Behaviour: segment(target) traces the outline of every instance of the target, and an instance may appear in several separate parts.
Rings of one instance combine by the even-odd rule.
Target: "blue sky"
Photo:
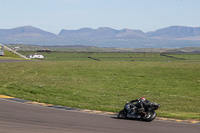
[[[121,29],[125,28],[132,29],[137,29],[141,30],[145,32],[152,31],[174,25],[177,25],[193,27],[200,27],[200,0],[0,0],[0,29],[9,29],[22,26],[30,25],[41,29],[47,31],[52,32],[58,34],[61,29],[65,29],[74,30],[87,27],[91,28],[96,29],[100,27],[110,27],[116,29]]]

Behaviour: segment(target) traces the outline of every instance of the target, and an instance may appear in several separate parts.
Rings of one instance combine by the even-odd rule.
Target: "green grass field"
[[[72,107],[117,112],[121,110],[126,102],[143,96],[152,102],[155,102],[161,104],[161,108],[157,111],[158,116],[183,119],[196,119],[200,120],[200,70],[199,55],[192,56],[188,55],[184,57],[186,60],[161,56],[157,53],[76,53],[67,53],[63,52],[59,53],[44,53],[47,61],[33,62],[0,63],[1,72],[0,73],[0,94],[8,95],[24,99]],[[182,59],[184,55],[172,55]],[[87,57],[90,57],[101,60],[99,61],[95,60]]]
[[[22,58],[15,54],[9,51],[5,50],[5,52],[4,50],[5,56],[0,56],[0,59],[22,59]]]
[[[183,54],[173,54],[151,53],[125,53],[115,52],[111,53],[103,52],[105,53],[97,52],[38,52],[36,53],[41,54],[45,56],[46,58],[43,60],[54,61],[64,61],[85,60],[89,60],[108,61],[155,61],[164,62],[169,61],[167,62],[175,61],[176,62],[181,61],[200,62],[200,54],[191,54],[187,53]],[[27,52],[20,52],[21,54],[26,55],[35,54],[36,52],[33,52],[29,51]],[[163,56],[166,55],[168,56]]]

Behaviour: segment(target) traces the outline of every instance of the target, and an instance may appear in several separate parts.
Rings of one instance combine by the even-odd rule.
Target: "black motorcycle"
[[[149,122],[155,119],[156,118],[156,114],[155,110],[157,110],[160,106],[160,105],[156,103],[152,103],[147,107],[145,107],[142,111],[137,108],[136,104],[126,103],[123,110],[120,111],[117,116],[120,119],[139,119],[144,121],[148,121]],[[128,113],[128,111],[127,107],[130,107],[131,108],[131,112]]]

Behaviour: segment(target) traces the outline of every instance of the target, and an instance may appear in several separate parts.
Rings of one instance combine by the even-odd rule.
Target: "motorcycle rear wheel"
[[[126,110],[122,110],[118,113],[117,118],[121,119],[125,119],[127,114],[127,111]]]

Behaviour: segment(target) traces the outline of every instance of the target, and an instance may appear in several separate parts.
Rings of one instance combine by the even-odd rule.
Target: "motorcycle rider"
[[[143,97],[142,97],[139,99],[133,100],[129,102],[128,103],[126,107],[126,108],[128,111],[128,115],[129,117],[133,117],[135,113],[138,114],[139,114],[145,111],[145,107],[147,107],[151,104],[150,101],[147,100]],[[135,102],[138,102],[136,104],[132,104]]]

